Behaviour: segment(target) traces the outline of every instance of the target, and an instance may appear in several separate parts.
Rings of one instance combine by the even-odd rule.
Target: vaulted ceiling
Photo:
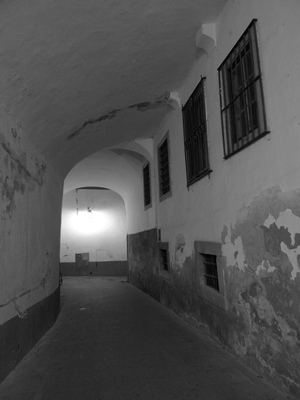
[[[169,93],[179,88],[198,55],[194,39],[202,24],[215,21],[227,0],[0,0],[0,103],[32,140],[35,146],[64,173],[83,158],[96,151],[137,138],[148,138],[153,136],[162,118],[168,110]]]

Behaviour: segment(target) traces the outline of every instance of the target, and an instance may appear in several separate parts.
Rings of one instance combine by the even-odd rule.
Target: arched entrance
[[[90,186],[77,188],[66,193],[63,198],[61,234],[60,268],[62,275],[74,275],[78,276],[85,275],[108,276],[125,276],[127,272],[126,237],[127,228],[125,204],[123,199],[117,192],[101,187]]]

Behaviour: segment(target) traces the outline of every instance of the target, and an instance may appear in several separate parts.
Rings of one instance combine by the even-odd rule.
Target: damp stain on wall
[[[226,289],[233,328],[229,343],[236,353],[257,363],[271,375],[281,377],[283,383],[293,391],[299,390],[300,374],[298,366],[300,361],[300,270],[299,266],[300,246],[300,190],[288,192],[282,192],[279,187],[274,187],[263,192],[252,201],[250,205],[239,210],[235,224],[229,227],[225,226],[222,234],[223,252],[227,259],[226,278]]]
[[[43,186],[46,178],[46,165],[35,157],[30,169],[27,167],[27,156],[25,152],[18,154],[12,147],[9,142],[2,141],[1,145],[3,151],[4,149],[3,168],[0,177],[1,190],[2,208],[1,206],[2,211],[1,215],[2,219],[7,216],[11,219],[14,211],[16,208],[15,194],[25,195],[24,194],[26,190],[33,191],[36,185]],[[18,138],[17,133],[13,133],[13,137],[17,140]],[[34,173],[29,170],[34,170]]]
[[[300,276],[299,270],[300,238],[300,190],[282,192],[278,186],[263,192],[251,202],[249,206],[239,210],[235,221],[224,228],[221,234],[223,267],[227,308],[222,309],[198,295],[197,291],[199,267],[193,254],[188,254],[186,250],[187,245],[184,236],[180,233],[175,237],[173,261],[167,274],[161,274],[158,253],[157,233],[155,229],[128,236],[129,281],[148,293],[198,328],[210,334],[262,375],[266,376],[283,389],[287,388],[293,393],[300,393],[300,373],[299,369],[300,357]]]

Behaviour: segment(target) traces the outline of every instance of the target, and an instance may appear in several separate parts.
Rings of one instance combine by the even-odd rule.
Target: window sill
[[[265,131],[257,137],[252,140],[249,142],[238,148],[234,150],[230,153],[224,156],[225,161],[226,160],[244,149],[248,147],[252,144],[259,140],[271,132],[269,131]]]
[[[199,297],[217,307],[221,309],[226,311],[227,309],[227,302],[225,296],[224,296],[216,290],[205,285],[200,285],[197,289],[198,298]]]
[[[171,280],[171,276],[169,272],[170,271],[160,269],[159,272],[159,278],[166,280],[164,281],[169,281]]]
[[[187,186],[188,188],[195,183],[203,178],[207,176],[211,176],[210,175],[213,171],[210,169],[203,171],[199,176],[198,176],[194,178],[187,183]]]
[[[160,196],[159,201],[161,202],[168,198],[172,196],[172,192],[170,191],[164,194],[165,195]]]
[[[221,248],[221,244],[216,242],[195,241],[194,245],[195,251],[195,256],[197,279],[197,293],[198,297],[211,304],[225,311],[228,309],[226,296],[225,285],[224,273],[223,269],[226,264],[222,254]],[[219,292],[216,290],[206,285],[204,276],[205,274],[204,260],[203,259],[202,254],[209,254],[217,256]]]
[[[149,204],[145,206],[144,207],[144,211],[146,211],[151,208],[152,208],[152,203]]]

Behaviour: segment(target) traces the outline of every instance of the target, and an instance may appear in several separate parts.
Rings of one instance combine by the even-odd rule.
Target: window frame
[[[171,164],[170,160],[169,131],[167,131],[167,132],[163,137],[159,143],[157,147],[157,158],[158,168],[159,196],[159,200],[162,201],[171,196],[172,195],[171,176]],[[167,153],[168,163],[167,161],[168,169],[169,188],[168,192],[162,193],[162,184],[161,169],[162,171],[161,164],[161,156],[160,151],[165,142],[167,142]]]
[[[219,308],[226,311],[228,307],[227,304],[225,285],[224,271],[225,261],[224,257],[222,256],[221,243],[214,242],[198,241],[194,241],[195,257],[196,270],[197,284],[197,293],[199,297]],[[216,256],[217,270],[219,291],[206,284],[206,280],[205,273],[206,273],[205,262],[203,255],[212,255]]]
[[[143,168],[143,185],[144,203],[144,209],[146,210],[152,207],[152,202],[151,183],[151,167],[150,162],[147,161],[144,165]],[[148,186],[145,176],[145,171],[148,167]],[[148,191],[149,193],[149,203],[146,203],[147,195]]]
[[[217,257],[215,254],[211,254],[201,253],[201,255],[203,258],[204,270],[204,274],[206,286],[208,286],[219,292],[219,283],[218,272]]]
[[[220,101],[221,117],[224,155],[224,159],[227,159],[263,137],[270,132],[267,128],[267,124],[260,61],[256,27],[257,19],[253,19],[247,28],[222,63],[218,69]]]
[[[170,261],[169,246],[169,242],[158,242],[158,246],[159,266],[159,276],[165,279],[170,279]],[[161,250],[166,251],[167,259],[167,269],[165,269],[162,263],[161,258]]]
[[[206,102],[204,82],[205,82],[206,78],[202,76],[200,81],[187,101],[182,108],[183,129],[184,135],[184,142],[185,158],[187,185],[188,187],[212,172],[210,168],[208,138],[207,123]]]
[[[163,263],[161,262],[161,258],[160,259],[160,269],[165,272],[169,272],[170,268],[169,257],[169,243],[167,242],[159,242],[159,246],[158,244],[160,256],[161,257],[161,251],[161,250],[166,252],[167,260],[167,268],[165,268]]]

